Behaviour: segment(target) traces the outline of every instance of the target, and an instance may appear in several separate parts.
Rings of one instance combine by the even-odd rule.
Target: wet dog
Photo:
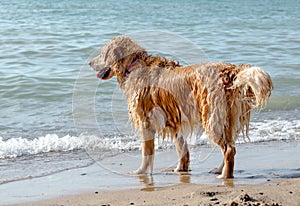
[[[234,171],[235,142],[241,132],[248,136],[250,116],[250,111],[254,108],[260,107],[270,96],[273,85],[269,75],[258,67],[253,67],[247,64],[243,65],[235,65],[227,63],[217,62],[204,63],[187,66],[181,66],[178,62],[158,56],[149,55],[145,49],[128,37],[124,36],[119,36],[108,42],[101,50],[100,55],[92,59],[89,64],[97,73],[98,78],[106,80],[116,76],[120,87],[125,93],[128,103],[129,113],[134,124],[141,134],[142,142],[142,164],[134,173],[138,174],[147,173],[148,169],[152,174],[154,154],[154,141],[155,135],[163,137],[171,137],[175,143],[178,156],[178,164],[175,171],[189,171],[190,156],[186,140],[198,127],[203,128],[210,140],[219,146],[222,152],[224,160],[220,167],[215,172],[220,174],[218,178],[232,178]]]

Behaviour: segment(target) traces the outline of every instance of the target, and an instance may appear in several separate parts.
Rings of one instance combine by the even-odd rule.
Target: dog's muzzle
[[[101,64],[97,64],[99,63],[93,59],[88,63],[91,68],[96,71],[98,71],[98,74],[97,72],[96,77],[101,79],[105,79],[109,78],[112,71],[112,69],[108,66],[105,67],[105,66]]]
[[[109,67],[107,67],[101,70],[97,73],[96,77],[102,79],[107,79],[110,75],[110,74],[112,71],[113,70]]]

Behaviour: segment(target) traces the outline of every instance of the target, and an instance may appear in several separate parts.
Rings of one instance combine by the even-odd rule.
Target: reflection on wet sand
[[[191,174],[188,172],[181,172],[179,175],[179,182],[182,183],[191,183]]]
[[[229,179],[221,179],[222,183],[222,185],[229,187],[234,187],[235,186],[234,181],[236,179],[232,178],[227,178]]]
[[[146,191],[148,192],[160,190],[164,188],[165,187],[160,184],[162,183],[158,181],[156,185],[155,180],[155,175],[151,175],[143,174],[137,176],[140,183],[142,183],[143,187],[141,190],[142,191]],[[173,173],[173,175],[177,175],[178,177],[178,181],[174,181],[174,185],[177,184],[188,184],[192,183],[191,179],[193,176],[191,173],[187,172],[181,172],[179,173]],[[227,187],[234,187],[235,185],[235,181],[240,181],[237,179],[232,178],[228,179],[220,179],[220,185],[223,185]],[[194,178],[197,178],[195,175]],[[167,174],[170,175],[170,173]]]
[[[145,187],[140,190],[145,191],[149,192],[157,190],[155,187],[153,175],[141,174],[142,175],[138,175],[139,180]]]
[[[149,192],[158,190],[164,188],[161,186],[156,187],[155,184],[155,175],[151,175],[143,174],[142,175],[138,175],[139,182],[143,184],[144,188],[140,189],[143,191],[147,191]],[[191,176],[189,172],[181,172],[179,173],[174,173],[174,175],[178,175],[179,179],[178,180],[179,183],[187,184],[191,183]],[[158,185],[162,185],[160,184],[158,183]],[[176,184],[176,182],[173,183]]]

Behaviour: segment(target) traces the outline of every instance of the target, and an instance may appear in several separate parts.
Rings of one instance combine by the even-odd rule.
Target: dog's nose
[[[89,63],[89,66],[92,66],[92,61],[89,61],[88,65]]]

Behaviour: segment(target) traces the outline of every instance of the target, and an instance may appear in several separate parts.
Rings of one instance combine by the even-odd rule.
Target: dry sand
[[[56,199],[46,200],[22,205],[43,206],[49,205],[66,206],[78,206],[97,205],[101,206],[140,205],[164,205],[162,206],[173,205],[189,206],[196,205],[230,205],[234,206],[241,205],[275,205],[300,206],[300,178],[287,178],[285,179],[280,179],[266,180],[265,184],[247,185],[242,185],[234,186],[232,180],[223,181],[224,185],[216,185],[182,184],[166,187],[150,187],[142,189],[132,189],[116,191],[95,191],[90,193],[73,196],[63,196]]]

